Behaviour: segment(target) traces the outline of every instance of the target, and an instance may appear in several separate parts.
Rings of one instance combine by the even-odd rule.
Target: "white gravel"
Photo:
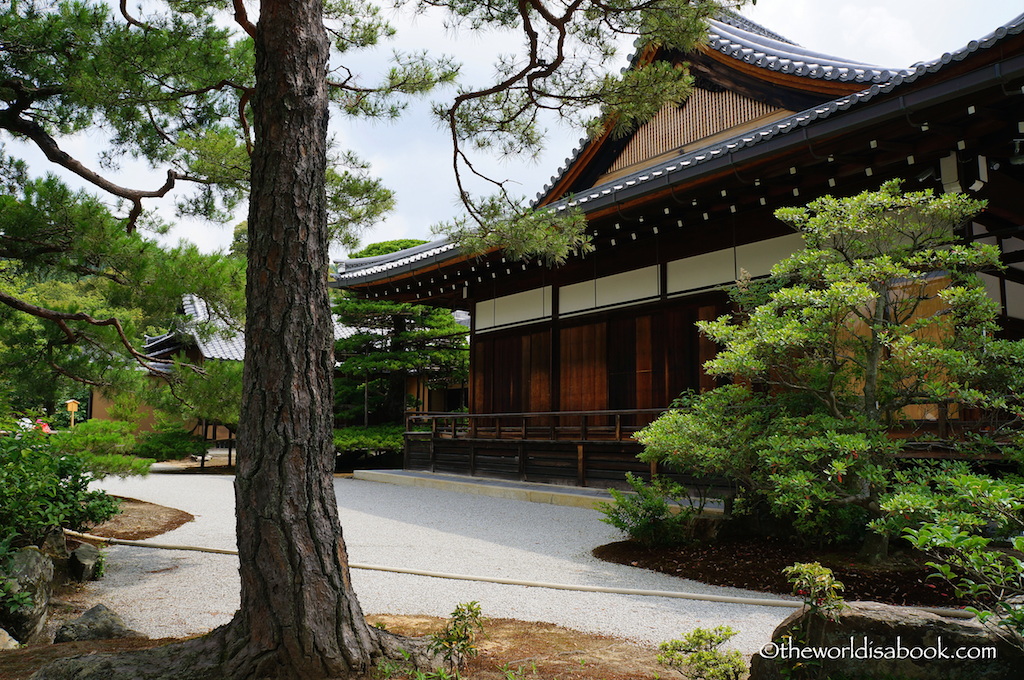
[[[615,529],[601,522],[598,511],[341,478],[334,481],[350,562],[444,572],[574,584],[761,597],[766,595],[732,588],[721,588],[597,560],[589,552],[595,547],[621,538]],[[693,628],[727,624],[739,632],[732,645],[747,654],[760,648],[791,609],[664,598],[577,592],[450,580],[354,569],[352,580],[365,613],[448,615],[457,603],[478,600],[486,616],[551,622],[575,629],[654,643],[676,637]],[[122,614],[130,626],[153,637],[200,634],[228,621],[238,605],[237,557],[193,552],[172,552],[115,545],[109,549],[107,576],[95,586],[94,598]],[[225,476],[151,474],[148,478],[106,479],[101,486],[112,493],[181,509],[195,515],[197,520],[152,540],[163,543],[234,549],[233,478]]]

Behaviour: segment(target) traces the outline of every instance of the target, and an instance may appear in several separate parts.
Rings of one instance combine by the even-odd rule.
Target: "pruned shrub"
[[[175,427],[142,433],[139,437],[134,453],[138,456],[158,461],[183,459],[192,456],[201,456],[207,452],[207,442],[203,439],[180,427]]]
[[[362,451],[383,453],[388,452],[392,453],[402,451],[404,446],[404,428],[400,425],[378,425],[369,427],[353,426],[334,430],[334,445],[337,452],[342,453]]]
[[[624,532],[632,539],[647,547],[672,545],[684,542],[691,537],[694,521],[700,510],[690,504],[688,490],[664,477],[654,477],[650,485],[631,473],[627,473],[626,478],[634,493],[627,493],[614,489],[609,489],[613,502],[600,502],[597,507],[606,516],[601,520]]]
[[[46,536],[53,531],[65,528],[80,530],[110,518],[119,511],[117,501],[102,491],[88,489],[89,484],[97,477],[89,471],[82,457],[63,453],[56,447],[52,437],[35,432],[0,435],[0,535],[12,537],[12,546],[41,545]]]

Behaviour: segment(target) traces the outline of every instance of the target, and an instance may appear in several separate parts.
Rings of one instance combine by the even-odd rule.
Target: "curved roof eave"
[[[333,278],[332,287],[342,287],[389,277],[419,268],[425,265],[447,261],[461,254],[462,250],[446,237],[428,243],[392,253],[374,257],[335,261],[338,269]]]
[[[919,62],[912,70],[897,75],[886,83],[873,85],[866,89],[805,110],[761,127],[724,140],[712,145],[682,154],[672,159],[588,190],[579,195],[551,203],[547,207],[555,211],[575,207],[593,211],[595,203],[604,203],[621,192],[628,191],[681,170],[690,170],[716,159],[728,156],[742,149],[752,147],[820,121],[862,106],[882,95],[915,82],[922,77],[937,73],[950,64],[962,61],[976,52],[990,48],[1009,36],[1024,33],[1024,13],[979,40],[972,41],[960,50],[945,54],[929,62]],[[997,78],[1005,76],[997,67],[992,74]]]

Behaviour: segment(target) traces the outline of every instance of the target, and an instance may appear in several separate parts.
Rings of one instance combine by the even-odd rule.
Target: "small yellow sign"
[[[81,403],[76,400],[72,399],[66,402],[68,412],[74,413],[78,411],[79,404]]]

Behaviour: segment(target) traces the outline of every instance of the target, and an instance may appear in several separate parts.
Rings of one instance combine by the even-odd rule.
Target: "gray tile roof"
[[[195,295],[189,294],[182,297],[183,312],[187,319],[183,328],[164,335],[147,339],[144,349],[147,353],[154,353],[160,349],[160,354],[182,350],[186,344],[194,343],[205,359],[240,361],[244,360],[245,346],[244,333],[240,330],[238,322],[227,320],[213,313],[206,301]],[[349,336],[355,331],[335,321],[334,333],[336,340]]]
[[[977,52],[991,48],[1009,36],[1024,33],[1024,13],[989,34],[953,52],[948,52],[933,60],[914,64],[911,68],[898,71],[886,71],[892,75],[884,82],[874,82],[864,90],[827,102],[742,134],[681,155],[657,165],[582,192],[578,195],[549,205],[549,209],[560,211],[575,207],[587,209],[615,198],[620,192],[642,190],[644,185],[659,181],[664,185],[668,180],[668,175],[691,170],[711,161],[728,157],[739,150],[755,146],[805,128],[817,122],[854,110],[879,97],[967,58]],[[457,247],[445,238],[414,248],[379,257],[368,267],[349,268],[335,279],[341,285],[374,280],[389,271],[404,271],[418,267],[421,261],[428,259],[443,261],[457,255]],[[788,68],[811,68],[807,63],[790,60]],[[747,53],[737,47],[738,58],[758,58],[754,52]],[[817,63],[815,67],[826,73],[825,64]],[[831,69],[848,68],[832,64]],[[761,42],[774,39],[760,36]],[[804,51],[808,59],[812,53]],[[547,194],[540,192],[538,199]]]
[[[399,266],[411,263],[424,264],[434,261],[445,260],[452,256],[457,249],[456,244],[450,242],[446,237],[435,241],[392,253],[375,257],[343,260],[337,262],[337,272],[334,277],[335,281],[340,283],[351,280],[382,274]]]
[[[586,208],[588,204],[600,198],[656,180],[665,180],[667,174],[688,169],[786,134],[867,103],[904,85],[912,83],[924,76],[937,73],[949,64],[962,61],[973,53],[990,48],[1008,36],[1024,33],[1024,13],[1002,27],[954,52],[946,53],[934,60],[915,64],[913,68],[897,73],[890,79],[850,95],[841,97],[723,141],[680,155],[668,161],[583,192],[578,196],[551,204],[550,209],[561,210],[576,206]]]
[[[773,71],[817,79],[870,84],[886,82],[898,74],[909,73],[909,69],[894,69],[880,67],[812,51],[785,40],[773,38],[752,30],[711,19],[709,29],[709,48],[749,64]]]
[[[205,300],[190,294],[183,297],[184,314],[190,319],[185,331],[191,336],[204,358],[211,359],[243,361],[245,346],[243,333],[236,328],[232,328],[226,320],[213,314]],[[205,327],[202,333],[197,328],[201,324]],[[213,332],[208,331],[211,327]]]

